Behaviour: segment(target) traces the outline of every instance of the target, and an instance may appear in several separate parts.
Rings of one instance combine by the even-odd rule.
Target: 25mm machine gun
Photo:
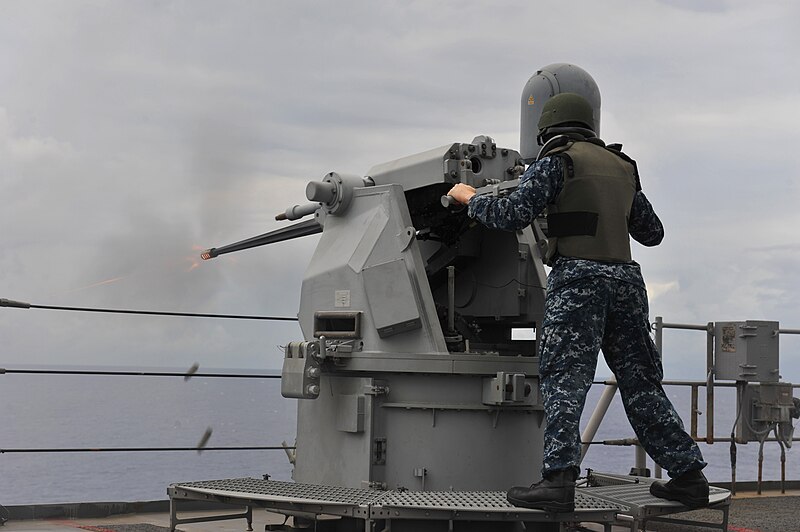
[[[322,233],[305,275],[298,316],[304,338],[287,344],[282,375],[282,395],[299,399],[295,481],[340,486],[448,490],[504,489],[511,483],[525,483],[535,476],[541,459],[543,414],[538,394],[536,339],[517,339],[515,329],[535,331],[541,323],[546,279],[533,227],[515,233],[490,230],[468,218],[463,209],[444,209],[440,199],[455,182],[499,189],[514,185],[523,165],[518,151],[498,147],[491,137],[479,136],[469,143],[454,143],[372,167],[365,177],[332,172],[305,187],[309,203],[289,207],[277,218],[291,220],[314,217],[280,230],[205,252],[203,258],[316,233]]]

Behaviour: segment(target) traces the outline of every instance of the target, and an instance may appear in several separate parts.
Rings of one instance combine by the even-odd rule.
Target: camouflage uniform
[[[700,450],[684,429],[682,422],[661,386],[663,375],[661,359],[649,334],[648,301],[639,265],[635,262],[614,263],[558,256],[548,277],[545,315],[540,338],[540,383],[547,421],[542,475],[571,468],[578,472],[581,446],[579,424],[587,393],[595,374],[598,350],[602,349],[606,362],[616,377],[626,412],[636,434],[648,454],[673,477],[705,466]],[[528,225],[549,204],[554,203],[563,186],[562,159],[553,155],[531,165],[522,177],[519,187],[506,198],[475,196],[469,201],[468,214],[491,228],[506,230],[518,230]],[[629,235],[647,247],[659,244],[663,237],[663,227],[646,197],[640,190],[634,197],[629,223]]]

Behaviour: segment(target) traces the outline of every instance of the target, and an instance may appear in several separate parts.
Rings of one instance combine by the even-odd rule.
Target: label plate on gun
[[[351,304],[351,294],[350,290],[335,290],[335,299],[334,306],[337,308],[350,308]]]

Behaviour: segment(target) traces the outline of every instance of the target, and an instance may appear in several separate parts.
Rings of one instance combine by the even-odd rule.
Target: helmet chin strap
[[[537,135],[537,141],[540,145],[544,145],[545,143],[544,139],[551,136],[564,135],[570,136],[576,140],[584,140],[596,137],[596,133],[592,130],[588,128],[573,126],[569,126],[561,127],[555,126],[544,129]]]
[[[538,135],[537,140],[542,147],[537,155],[536,162],[546,156],[548,152],[564,145],[568,142],[574,140],[579,140],[583,141],[588,140],[602,145],[602,142],[591,129],[578,127],[551,127],[544,130]],[[543,141],[545,137],[549,137],[547,141]]]

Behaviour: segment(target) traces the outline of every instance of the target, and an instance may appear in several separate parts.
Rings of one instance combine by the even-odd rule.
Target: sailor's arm
[[[461,203],[468,205],[468,215],[491,228],[505,230],[519,230],[530,224],[555,198],[563,184],[561,159],[557,157],[547,157],[531,165],[520,180],[519,187],[506,197],[500,197],[476,194],[474,189],[466,185],[456,185],[448,194]]]
[[[660,244],[664,236],[664,227],[649,201],[641,190],[638,190],[634,197],[631,209],[629,221],[629,233],[633,239],[645,246],[651,247]]]

